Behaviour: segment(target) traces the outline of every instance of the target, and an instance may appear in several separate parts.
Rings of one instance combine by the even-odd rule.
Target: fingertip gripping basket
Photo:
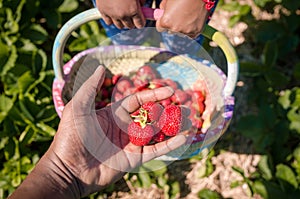
[[[234,49],[224,35],[208,25],[204,28],[203,35],[216,43],[224,52],[227,62],[227,76],[214,64],[207,60],[172,53],[160,48],[131,45],[119,45],[101,46],[83,51],[78,54],[65,64],[62,62],[63,51],[67,40],[73,31],[83,24],[93,20],[97,20],[101,18],[99,11],[95,8],[86,11],[77,15],[69,20],[60,30],[55,40],[53,50],[53,66],[55,74],[52,90],[54,104],[57,112],[60,117],[66,103],[71,99],[74,92],[74,81],[74,77],[82,75],[79,85],[88,78],[88,73],[84,73],[77,72],[87,67],[97,67],[100,63],[108,68],[112,74],[127,74],[135,70],[142,65],[152,63],[156,65],[163,78],[169,78],[173,79],[180,78],[184,80],[185,86],[195,88],[200,84],[205,82],[205,88],[208,96],[205,102],[207,107],[204,113],[205,122],[203,127],[205,133],[197,134],[192,143],[184,146],[156,159],[167,161],[183,159],[196,155],[213,147],[220,137],[226,130],[232,117],[234,105],[234,98],[232,95],[234,91],[238,74],[238,60]]]

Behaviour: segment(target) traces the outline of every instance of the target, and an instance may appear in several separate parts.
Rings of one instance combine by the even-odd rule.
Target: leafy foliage
[[[4,163],[0,167],[0,198],[5,198],[17,187],[33,168],[36,163],[48,147],[55,133],[59,120],[55,111],[52,100],[52,82],[54,77],[50,61],[51,59],[50,55],[53,39],[59,27],[72,15],[80,11],[78,0],[55,0],[50,3],[45,1],[33,0],[0,0],[0,99],[0,161]]]
[[[235,0],[230,4],[224,5],[226,10],[234,10],[238,13],[231,18],[232,25],[236,23],[235,17],[239,16],[239,21],[245,22],[249,27],[246,33],[247,41],[253,47],[252,56],[256,58],[256,61],[244,61],[240,63],[240,72],[242,76],[250,78],[253,83],[252,87],[247,94],[247,106],[252,107],[251,112],[246,114],[238,121],[237,128],[240,133],[252,140],[255,150],[262,155],[258,168],[258,172],[247,178],[240,173],[251,189],[253,194],[259,194],[264,198],[296,198],[300,197],[299,179],[299,161],[298,157],[299,153],[300,130],[299,126],[300,116],[299,86],[299,49],[300,29],[298,21],[300,16],[296,11],[298,10],[300,5],[299,1],[277,0],[265,0],[263,1],[253,1],[262,10],[272,13],[275,6],[280,6],[280,17],[270,20],[258,20],[252,15],[250,11],[246,14],[238,10],[242,7]]]

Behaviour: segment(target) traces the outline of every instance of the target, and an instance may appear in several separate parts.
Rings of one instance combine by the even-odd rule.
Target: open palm
[[[135,145],[130,142],[126,133],[127,126],[131,120],[129,114],[139,108],[144,102],[161,100],[171,96],[174,91],[167,87],[139,92],[100,110],[95,111],[93,102],[95,98],[97,88],[103,83],[105,71],[104,67],[98,67],[94,74],[84,83],[73,98],[67,105],[63,113],[61,122],[53,143],[50,148],[72,172],[78,178],[82,188],[82,197],[99,190],[119,179],[127,172],[140,165],[150,160],[167,153],[177,148],[185,143],[187,139],[184,135],[178,135],[166,141],[152,145],[141,147]]]

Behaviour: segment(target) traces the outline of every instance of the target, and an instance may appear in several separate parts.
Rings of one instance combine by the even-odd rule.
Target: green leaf
[[[300,87],[295,87],[292,89],[291,98],[291,102],[292,100],[291,107],[296,108],[300,108]]]
[[[240,73],[246,76],[253,77],[257,76],[262,75],[264,68],[263,66],[257,63],[249,62],[241,62],[240,65]]]
[[[270,164],[269,157],[266,155],[262,155],[258,165],[259,170],[262,174],[262,177],[267,180],[271,180],[273,176],[272,173],[272,166],[270,166]]]
[[[232,189],[240,186],[244,183],[240,181],[234,181],[230,183],[230,188],[232,188]]]
[[[300,109],[298,107],[294,107],[288,112],[287,116],[291,123],[290,124],[290,129],[292,130],[296,130],[300,135]]]
[[[259,115],[260,117],[263,121],[265,127],[269,129],[270,129],[275,126],[274,125],[276,120],[276,114],[274,109],[272,105],[268,104],[262,104],[260,107],[259,111]]]
[[[47,64],[47,56],[45,52],[43,50],[39,49],[35,55],[34,64],[34,69],[35,75],[40,75],[38,76],[42,75],[41,72],[44,72],[46,68]],[[40,77],[39,79],[41,80]]]
[[[296,160],[296,161],[300,163],[300,145],[293,151],[293,155]]]
[[[31,71],[29,71],[25,72],[21,77],[19,77],[17,82],[18,84],[18,86],[20,93],[25,93],[30,86],[32,85],[35,80],[32,76]]]
[[[300,121],[292,121],[290,125],[290,129],[292,130],[296,130],[300,135]]]
[[[66,1],[62,1],[64,2],[59,6],[58,11],[62,13],[68,13],[73,11],[77,9],[79,4],[78,5],[78,1],[76,0],[64,0]]]
[[[300,40],[300,39],[298,35],[293,35],[285,33],[282,37],[278,39],[278,46],[279,58],[283,58],[284,60],[288,59],[291,55],[290,54],[294,52],[292,51],[297,51],[297,47],[299,46]],[[286,39],[287,37],[289,38],[288,40]]]
[[[298,63],[294,66],[293,73],[294,78],[299,80],[300,78],[300,62]]]
[[[81,26],[80,29],[80,36],[85,38],[89,38],[92,35],[98,35],[100,32],[99,28],[99,24],[95,21],[92,21],[88,23]]]
[[[287,0],[282,2],[283,6],[284,6],[288,9],[292,11],[297,11],[295,10],[299,9],[300,6],[300,2],[298,1],[291,1]]]
[[[264,65],[268,68],[272,68],[275,64],[278,57],[278,47],[276,43],[277,42],[269,41],[265,44],[262,56],[262,61]]]
[[[18,32],[19,30],[19,25],[15,18],[14,17],[13,11],[9,8],[6,8],[5,10],[6,18],[6,22],[5,22],[3,27],[7,35],[12,34],[14,34]]]
[[[243,15],[244,16],[248,14],[251,10],[251,7],[248,5],[241,5],[239,9],[239,15]]]
[[[171,184],[171,191],[170,189],[171,193],[170,192],[171,197],[169,198],[178,198],[180,195],[180,183],[177,181],[173,182]]]
[[[85,38],[79,38],[74,40],[73,40],[68,47],[68,48],[71,52],[82,51],[87,49],[87,39]]]
[[[48,105],[43,108],[36,114],[36,118],[41,121],[44,122],[48,122],[53,120],[58,117],[54,107],[53,105]]]
[[[273,1],[271,0],[254,0],[254,3],[258,6],[262,8],[265,7],[265,6],[267,3]]]
[[[279,71],[273,70],[269,70],[267,71],[269,72],[265,73],[265,77],[268,83],[273,87],[277,88],[281,88],[287,85],[289,81],[289,77],[288,77]]]
[[[13,45],[11,46],[10,47],[10,54],[8,59],[4,66],[1,69],[1,76],[5,76],[9,70],[12,70],[10,69],[14,68],[18,55],[17,54],[17,50],[15,46]]]
[[[233,166],[232,169],[244,177],[245,177],[244,170],[242,168],[235,166]]]
[[[27,125],[24,120],[24,118],[23,113],[19,110],[17,106],[16,105],[12,107],[10,111],[8,116],[10,120],[8,121],[14,121],[14,124],[10,124],[12,125],[9,127],[14,127],[14,125],[18,125],[23,126]],[[20,102],[16,101],[15,104],[17,104]]]
[[[257,22],[255,32],[254,30],[253,35],[256,40],[256,42],[263,43],[263,44],[267,42],[268,41],[274,41],[279,38],[284,36],[286,33],[284,26],[283,26],[280,24],[276,23],[275,19],[270,21],[263,21]],[[271,30],[273,31],[270,31]]]
[[[47,24],[50,29],[55,29],[59,28],[62,24],[62,18],[61,13],[60,13],[56,10],[42,10],[42,12],[44,16],[46,19]]]
[[[2,123],[2,122],[6,117],[13,106],[13,101],[12,99],[7,97],[4,95],[0,95],[0,123]]]
[[[31,143],[34,139],[33,136],[34,138],[35,133],[33,129],[29,126],[27,126],[23,132],[21,134],[19,138],[19,141],[21,145],[26,145]]]
[[[8,160],[12,158],[16,153],[15,148],[16,150],[16,144],[13,138],[9,138],[8,142],[7,143],[4,148],[4,153],[6,160]]]
[[[202,189],[202,190],[198,192],[198,197],[202,199],[220,199],[222,198],[220,194],[214,191],[212,191],[208,189]]]
[[[158,160],[154,160],[150,161],[144,164],[143,165],[142,167],[149,172],[153,172],[156,176],[162,175],[167,172],[167,170],[166,163],[162,161]]]
[[[281,199],[286,198],[286,193],[283,192],[280,188],[278,184],[273,183],[269,181],[262,181],[256,180],[255,182],[254,180],[253,186],[254,192],[259,194],[265,199]]]
[[[284,109],[288,109],[290,107],[291,103],[290,97],[291,93],[291,90],[284,90],[286,91],[282,91],[281,94],[281,95],[278,100],[279,104],[281,104]]]
[[[246,115],[248,116],[241,117],[237,125],[238,130],[241,131],[242,134],[248,137],[258,137],[262,135],[263,133],[264,128],[265,128],[263,120],[259,117],[255,115]]]
[[[240,5],[238,2],[234,1],[233,1],[229,3],[225,3],[222,7],[222,11],[223,10],[231,12],[235,11],[239,9]]]
[[[280,164],[276,166],[276,177],[284,183],[284,187],[287,188],[285,185],[285,183],[287,183],[295,188],[298,188],[298,183],[295,175],[292,169],[288,166],[283,164]]]
[[[23,118],[27,124],[32,124],[33,121],[34,123],[34,118],[28,109],[28,107],[26,105],[26,99],[24,100],[25,99],[20,99],[19,102],[19,106],[22,113],[21,113],[23,117],[26,117],[24,118]]]
[[[140,169],[140,173],[138,173],[138,178],[140,182],[142,187],[145,188],[149,188],[151,185],[152,184],[150,174],[149,176],[149,172],[148,172],[141,167]]]
[[[229,25],[228,23],[229,27],[233,28],[232,27],[237,24],[238,21],[239,23],[241,16],[239,15],[235,15],[231,16],[229,20]]]
[[[48,125],[42,122],[38,123],[36,125],[40,130],[41,128],[42,132],[37,132],[40,133],[41,133],[47,137],[53,137],[55,135],[56,131],[55,129]]]
[[[25,29],[22,33],[23,36],[33,42],[37,44],[41,44],[45,42],[48,38],[48,34],[47,32],[41,25],[37,24],[32,24],[32,25]]]
[[[4,70],[3,69],[3,67],[8,60],[10,51],[9,52],[9,47],[1,41],[1,38],[0,40],[0,50],[1,48],[0,53],[0,71]]]

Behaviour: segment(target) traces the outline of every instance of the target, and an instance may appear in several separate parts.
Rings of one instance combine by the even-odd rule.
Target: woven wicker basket
[[[198,82],[205,82],[206,98],[206,109],[203,115],[205,119],[203,134],[198,134],[191,145],[186,145],[156,159],[168,161],[188,158],[198,154],[214,146],[214,145],[225,131],[231,119],[234,105],[234,99],[232,95],[236,84],[238,69],[237,58],[234,50],[228,41],[222,34],[206,25],[203,35],[213,40],[221,47],[227,59],[228,69],[227,76],[215,65],[206,60],[185,55],[178,55],[160,48],[152,47],[120,45],[102,46],[86,50],[76,55],[66,64],[62,63],[62,54],[66,41],[73,30],[77,28],[81,25],[89,21],[101,18],[100,13],[95,9],[91,9],[74,17],[62,27],[55,40],[53,51],[53,64],[56,78],[53,83],[53,96],[55,107],[60,117],[64,107],[79,87],[90,75],[99,64],[103,65],[113,74],[121,74],[126,75],[137,70],[141,66],[148,64],[155,66],[157,70],[163,78],[169,78],[181,83],[183,89],[197,87]]]

